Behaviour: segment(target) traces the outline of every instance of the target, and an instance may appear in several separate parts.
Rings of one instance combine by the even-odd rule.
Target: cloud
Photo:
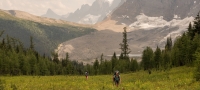
[[[60,15],[62,15],[66,14],[70,12],[74,12],[77,9],[81,7],[81,5],[86,4],[90,4],[90,5],[96,0],[0,0],[0,9],[11,10],[19,10],[23,11],[28,12],[35,15],[40,15],[38,16],[45,14],[49,7],[51,9],[56,13]]]

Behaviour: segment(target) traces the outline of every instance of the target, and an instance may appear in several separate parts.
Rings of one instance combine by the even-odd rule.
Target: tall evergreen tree
[[[195,64],[196,69],[195,67],[196,70],[194,72],[194,79],[195,77],[196,81],[200,81],[200,46],[196,51],[194,55],[195,59],[196,59]]]
[[[131,61],[130,65],[131,63],[130,67],[131,65],[130,69],[131,71],[136,72],[138,69],[139,71],[139,66],[137,61],[135,61],[137,60],[132,58]]]
[[[114,67],[115,68],[117,64],[117,59],[115,51],[114,53],[111,60],[112,64],[112,71],[114,71]]]
[[[93,67],[95,71],[96,72],[94,72],[96,76],[99,72],[99,63],[98,59],[96,59],[93,65]]]
[[[172,41],[171,36],[167,38],[167,42],[165,46],[165,50],[171,51],[172,47]]]
[[[30,36],[30,47],[28,47],[32,50],[34,50],[34,47],[33,38],[34,37]]]
[[[192,41],[195,35],[195,33],[192,26],[191,22],[190,21],[188,28],[188,34],[190,37]]]
[[[193,28],[194,28],[194,32],[198,34],[200,34],[200,11],[195,18]]]
[[[153,60],[153,54],[154,56],[152,48],[148,47],[145,47],[147,48],[143,51],[142,58],[142,62],[141,63],[144,69],[144,70],[148,70],[153,68],[153,62],[152,64]]]
[[[154,61],[152,61],[156,63],[151,63],[155,65],[156,70],[157,70],[161,69],[163,61],[162,60],[161,51],[159,47],[157,45],[156,51],[154,53]]]
[[[126,27],[122,28],[124,29],[123,36],[123,40],[121,44],[120,42],[121,49],[120,47],[121,50],[122,55],[123,54],[124,59],[128,59],[129,58],[128,55],[131,51],[128,44],[127,35]]]

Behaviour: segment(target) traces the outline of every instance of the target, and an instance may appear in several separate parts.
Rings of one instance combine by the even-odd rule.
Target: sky
[[[19,10],[23,11],[36,15],[40,16],[44,14],[45,14],[48,9],[49,8],[53,10],[53,11],[59,15],[64,15],[68,13],[73,12],[77,9],[81,7],[81,5],[86,4],[92,5],[91,4],[96,0],[0,0],[0,9],[7,10]]]

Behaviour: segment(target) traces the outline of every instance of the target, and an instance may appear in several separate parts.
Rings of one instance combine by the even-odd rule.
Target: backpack
[[[115,71],[114,75],[114,79],[115,81],[119,81],[120,79],[119,71]],[[119,75],[116,74],[117,72],[118,74]]]
[[[119,81],[120,79],[120,75],[118,74],[119,75],[115,75],[114,78],[115,81]]]

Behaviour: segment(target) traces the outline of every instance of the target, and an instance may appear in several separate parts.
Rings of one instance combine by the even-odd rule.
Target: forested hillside
[[[154,52],[151,47],[146,47],[143,53],[141,65],[142,66],[144,70],[148,70],[150,71],[155,69],[156,70],[167,70],[173,67],[187,66],[194,67],[194,66],[196,67],[196,71],[194,73],[195,79],[198,81],[200,81],[200,17],[199,12],[198,14],[194,20],[192,25],[192,23],[191,22],[188,26],[188,30],[184,33],[181,36],[177,37],[176,41],[173,43],[170,36],[167,38],[167,42],[164,50],[161,50],[158,46]]]
[[[25,47],[28,47],[29,45],[29,40],[30,36],[32,36],[34,41],[36,51],[37,51],[41,54],[45,53],[46,55],[50,55],[53,50],[57,47],[57,45],[65,41],[81,36],[88,34],[88,33],[96,31],[95,29],[84,27],[74,26],[67,24],[63,24],[57,23],[59,24],[54,23],[50,24],[45,24],[37,22],[27,20],[18,18],[6,13],[2,11],[0,11],[0,31],[4,31],[4,33],[2,37],[4,37],[7,35],[8,35],[14,38],[18,39],[22,42]]]

